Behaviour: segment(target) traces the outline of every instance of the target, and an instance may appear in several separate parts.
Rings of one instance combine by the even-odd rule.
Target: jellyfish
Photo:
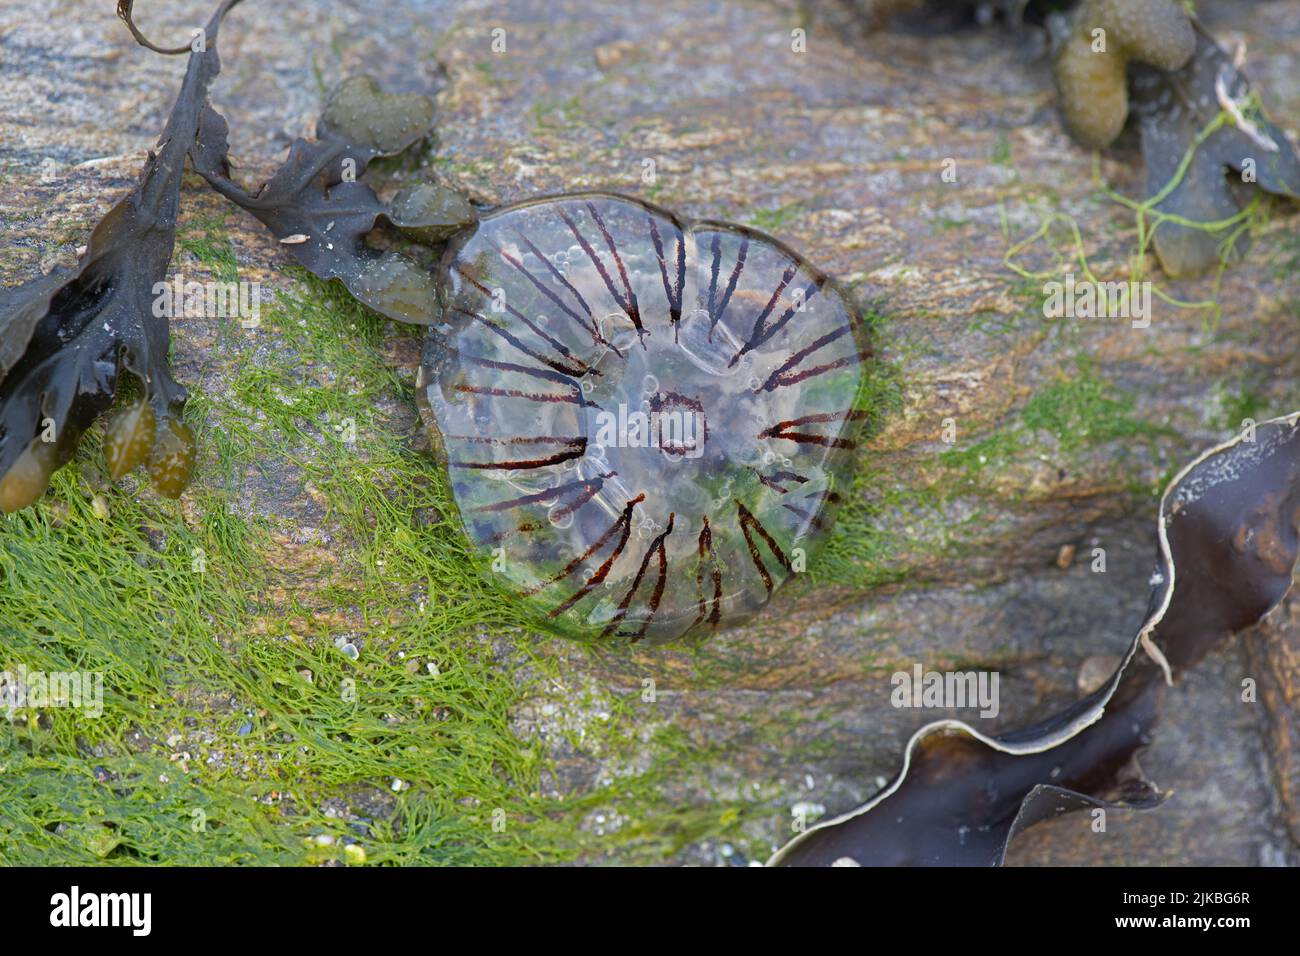
[[[439,314],[425,343],[416,395],[438,457],[445,465],[464,530],[499,584],[528,603],[540,622],[565,634],[607,640],[662,642],[740,622],[761,608],[784,582],[807,570],[846,493],[865,409],[858,402],[870,352],[863,318],[833,281],[786,246],[750,228],[714,221],[693,222],[648,203],[614,194],[588,193],[539,199],[498,209],[450,241],[438,268]]]

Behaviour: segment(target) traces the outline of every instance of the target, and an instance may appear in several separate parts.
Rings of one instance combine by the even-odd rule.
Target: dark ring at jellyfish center
[[[575,637],[663,642],[742,621],[763,607],[781,584],[808,569],[852,478],[853,459],[865,411],[857,404],[870,352],[863,318],[837,284],[785,245],[750,228],[713,221],[692,222],[643,201],[608,192],[542,198],[497,209],[451,241],[438,268],[439,314],[426,341],[416,393],[437,457],[445,464],[465,532],[504,589],[531,604],[540,624]]]

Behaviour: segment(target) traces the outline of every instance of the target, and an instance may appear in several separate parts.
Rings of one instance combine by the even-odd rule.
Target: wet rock
[[[727,755],[701,778],[673,777],[662,797],[680,807],[709,807],[724,793],[763,801],[772,814],[744,831],[754,841],[785,842],[791,806],[804,800],[837,814],[869,798],[895,770],[906,737],[938,713],[891,708],[889,675],[912,666],[999,670],[1004,706],[989,728],[1005,731],[1076,698],[1080,668],[1089,657],[1121,653],[1146,608],[1155,486],[1166,473],[1237,427],[1242,407],[1276,415],[1300,406],[1300,341],[1293,280],[1279,241],[1291,220],[1268,222],[1247,262],[1224,273],[1219,326],[1208,330],[1201,314],[1158,303],[1147,331],[1124,322],[1044,319],[1042,290],[1005,269],[1007,244],[1035,231],[1047,206],[1074,216],[1093,265],[1119,277],[1133,245],[1133,220],[1093,196],[1091,158],[1059,128],[1048,62],[1030,61],[997,29],[930,36],[871,33],[832,3],[807,16],[796,3],[657,3],[651,30],[643,10],[581,0],[493,4],[491,17],[508,31],[506,53],[493,53],[481,5],[381,1],[367,6],[287,4],[285,31],[256,30],[257,4],[239,6],[226,23],[225,68],[214,89],[248,182],[274,169],[291,136],[310,133],[325,89],[347,74],[374,72],[385,90],[440,92],[435,153],[440,182],[473,200],[499,204],[582,187],[628,191],[693,216],[751,223],[789,245],[883,312],[881,355],[897,372],[898,402],[855,461],[857,522],[845,527],[815,585],[786,588],[750,626],[724,631],[695,652],[677,648],[598,657],[571,650],[572,667],[607,696],[637,694],[648,677],[660,688],[646,720]],[[0,113],[10,134],[0,144],[0,218],[7,232],[0,277],[6,284],[41,273],[44,260],[71,261],[91,222],[128,188],[172,101],[183,64],[139,54],[108,6],[77,0],[55,33],[12,8],[0,12]],[[1012,849],[1019,862],[1249,863],[1294,858],[1294,769],[1276,770],[1296,750],[1277,726],[1291,726],[1294,696],[1268,690],[1267,669],[1226,654],[1174,690],[1144,769],[1177,795],[1162,810],[1111,823],[1109,840],[1039,826]],[[1300,3],[1198,3],[1210,29],[1248,39],[1249,68],[1275,117],[1300,116]],[[1102,398],[1129,400],[1132,418],[1160,432],[1107,431],[1085,416],[1017,434],[1011,453],[955,470],[941,457],[1012,428],[1043,390],[1080,380],[1083,355]],[[236,470],[227,494],[252,510],[317,528],[327,519],[300,465],[271,456]],[[240,373],[214,321],[177,322],[172,353],[184,379],[218,392]],[[267,293],[293,290],[286,251],[246,215],[231,214],[227,227],[243,278],[258,279]],[[286,537],[280,556],[305,604],[330,591],[336,555]],[[622,771],[588,750],[567,750],[556,788],[594,788]],[[207,17],[209,3],[181,2],[150,7],[144,27],[162,40]],[[1100,164],[1103,176],[1130,196],[1143,191],[1139,151],[1121,140]],[[227,205],[197,185],[185,190],[186,215],[220,215]],[[390,780],[378,780],[367,816],[391,812]],[[1215,293],[1208,278],[1172,287],[1188,301]],[[718,852],[687,844],[672,860],[716,863]],[[1256,675],[1263,705],[1240,704],[1241,678]],[[393,426],[417,433],[416,411],[393,410]],[[594,51],[622,42],[638,51],[597,61]],[[1094,541],[1107,552],[1105,573],[1092,571]],[[1064,571],[1054,558],[1072,542],[1079,552]],[[806,52],[791,50],[793,26],[806,28]],[[944,419],[954,420],[957,442],[943,443]]]

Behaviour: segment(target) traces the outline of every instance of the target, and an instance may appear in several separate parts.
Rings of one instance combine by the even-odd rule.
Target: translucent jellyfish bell
[[[691,223],[647,203],[610,194],[577,194],[501,208],[450,244],[438,275],[444,318],[426,342],[419,383],[420,406],[448,471],[465,530],[509,591],[529,602],[548,625],[577,636],[663,641],[733,623],[760,609],[780,584],[805,569],[829,525],[852,464],[856,427],[864,413],[853,406],[864,372],[865,334],[859,315],[826,276],[778,242],[747,228],[714,222]]]

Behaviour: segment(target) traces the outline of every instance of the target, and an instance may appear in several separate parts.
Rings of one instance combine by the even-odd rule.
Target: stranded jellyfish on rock
[[[736,622],[762,607],[780,584],[803,569],[827,531],[849,475],[861,411],[855,407],[867,347],[861,318],[828,278],[786,247],[750,229],[716,222],[690,223],[660,208],[612,194],[582,194],[534,201],[500,209],[451,242],[440,267],[441,316],[426,343],[418,393],[439,456],[445,458],[465,531],[509,590],[528,599],[551,625],[573,635],[662,641]]]

